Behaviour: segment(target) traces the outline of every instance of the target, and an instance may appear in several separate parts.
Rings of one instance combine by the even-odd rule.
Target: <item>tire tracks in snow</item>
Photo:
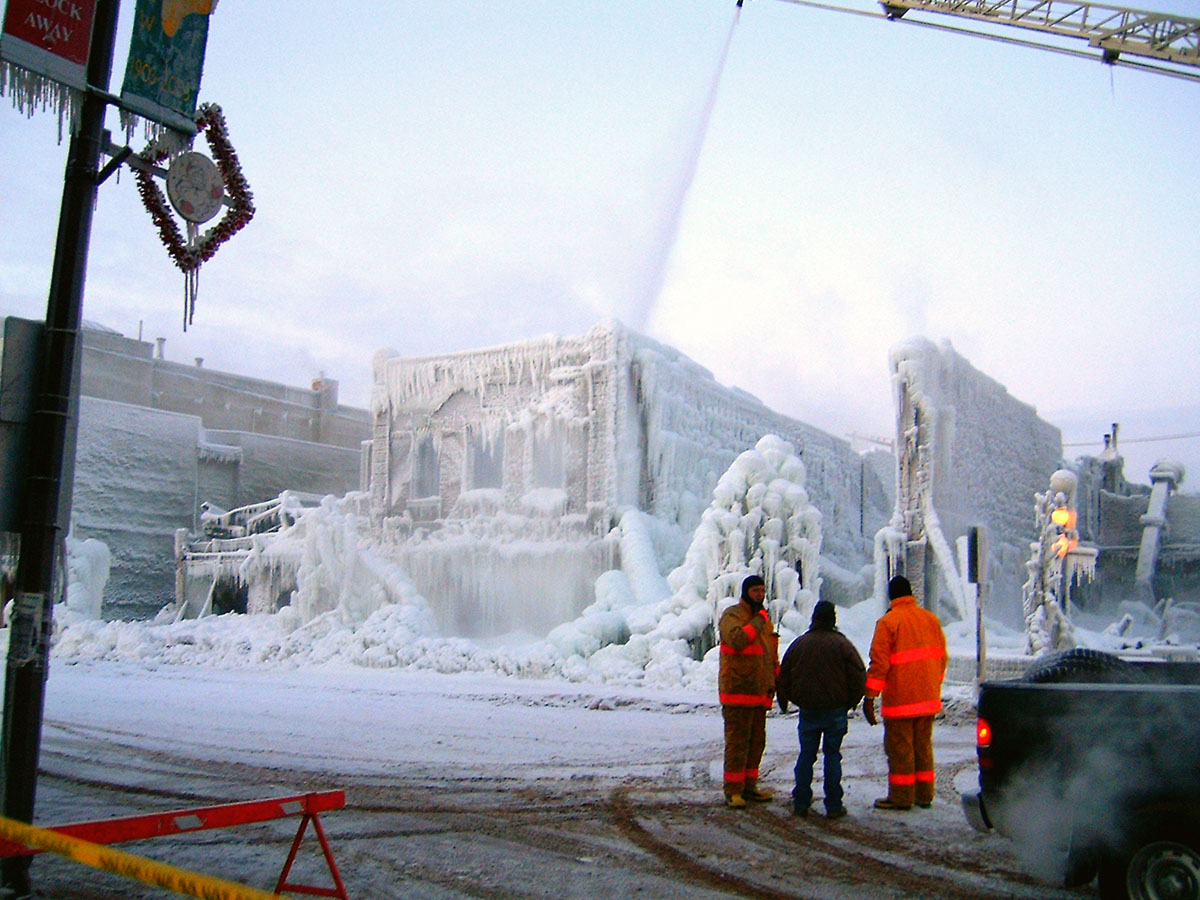
[[[612,797],[613,819],[626,837],[689,880],[757,900],[820,900],[831,896],[936,897],[945,900],[1004,900],[1019,898],[1075,897],[1079,894],[1049,887],[1023,874],[983,863],[961,854],[949,855],[908,835],[906,839],[881,833],[876,827],[848,819],[830,821],[815,815],[803,820],[760,806],[734,812],[714,803],[631,803],[629,790],[618,790]],[[837,893],[852,885],[857,886],[850,895]],[[762,877],[733,874],[735,869]]]

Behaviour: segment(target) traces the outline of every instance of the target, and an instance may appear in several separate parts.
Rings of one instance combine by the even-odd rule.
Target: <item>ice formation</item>
[[[998,611],[1015,625],[1021,616],[1016,604],[1030,530],[1028,504],[1049,473],[1061,466],[1061,436],[1058,430],[1040,419],[1033,408],[1010,397],[1004,387],[974,368],[946,342],[936,345],[926,339],[915,339],[894,347],[890,353],[897,412],[897,477],[896,502],[889,532],[881,537],[879,549],[887,552],[890,568],[903,568],[928,605],[945,619],[969,621],[974,618],[974,599],[958,567],[954,546],[972,525],[988,528],[990,551],[984,578],[994,604],[999,599],[1009,608]]]
[[[1044,485],[1046,459],[1057,459],[1057,431],[943,345],[912,341],[893,351],[900,453],[892,519],[887,522],[878,471],[835,438],[770,411],[749,396],[721,386],[683,355],[616,326],[605,324],[579,339],[555,339],[420,360],[376,356],[375,431],[364,464],[370,490],[294,511],[282,495],[279,533],[230,535],[246,546],[236,556],[212,558],[213,573],[248,587],[247,615],[182,620],[180,607],[149,623],[96,622],[60,606],[54,654],[61,660],[105,658],[204,663],[229,666],[329,663],[563,677],[580,681],[711,687],[715,678],[713,622],[749,571],[766,578],[770,608],[785,643],[804,629],[818,592],[842,606],[841,624],[867,643],[896,561],[921,566],[952,640],[974,643],[974,601],[955,560],[965,527],[980,522],[999,538],[989,572],[997,596],[1016,535],[1028,547],[1029,517],[1024,485],[1034,476]],[[1054,597],[1032,610],[1031,631],[1049,636],[1035,651],[1067,636]],[[989,647],[1025,655],[1026,636],[989,623]],[[215,610],[211,595],[188,615]],[[208,525],[223,522],[221,510],[209,510]],[[1092,644],[1128,640],[1114,633]]]
[[[1035,495],[1035,506],[1037,539],[1030,544],[1031,556],[1027,565],[1028,577],[1023,590],[1023,602],[1027,631],[1027,653],[1035,656],[1054,651],[1072,649],[1077,645],[1070,617],[1069,588],[1076,577],[1094,572],[1095,553],[1082,556],[1090,563],[1078,568],[1075,562],[1082,557],[1074,551],[1078,542],[1073,509],[1078,480],[1069,470],[1058,470],[1051,477],[1049,490]],[[1066,511],[1062,517],[1055,515],[1058,510]]]
[[[104,591],[109,576],[111,556],[108,546],[99,540],[90,538],[80,541],[69,535],[66,540],[67,560],[67,582],[65,596],[65,607],[78,616],[93,620],[100,620]]]
[[[293,523],[274,535],[255,535],[256,549],[242,564],[245,579],[277,572],[286,559],[298,572],[290,604],[272,614],[214,616],[177,622],[171,609],[151,623],[86,621],[72,616],[58,617],[54,652],[59,659],[133,659],[182,662],[198,657],[222,665],[295,665],[338,661],[359,665],[561,676],[572,680],[681,685],[712,683],[717,665],[712,636],[715,619],[747,573],[760,572],[770,585],[770,609],[786,641],[805,628],[820,580],[821,515],[807,497],[804,466],[787,441],[769,435],[738,457],[719,481],[681,565],[665,579],[659,573],[653,535],[654,518],[632,508],[625,511],[614,532],[621,549],[621,568],[607,570],[596,581],[593,602],[572,620],[555,627],[545,639],[496,646],[442,633],[431,605],[399,566],[380,555],[361,514],[363,497],[326,498],[320,506],[301,510]]]

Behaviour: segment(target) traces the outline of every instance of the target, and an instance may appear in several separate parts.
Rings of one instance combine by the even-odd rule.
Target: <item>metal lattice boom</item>
[[[1121,54],[1149,58],[1200,69],[1200,19],[1072,0],[885,0],[881,3],[888,18],[898,19],[910,11],[941,13],[990,23],[1020,27],[1065,37],[1086,39],[1090,45],[1101,50],[1105,61],[1114,62]]]

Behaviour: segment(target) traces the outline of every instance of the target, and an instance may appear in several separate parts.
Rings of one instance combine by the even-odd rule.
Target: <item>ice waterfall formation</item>
[[[658,571],[653,518],[631,507],[622,514],[613,539],[620,544],[621,567],[607,570],[596,579],[594,602],[539,641],[494,647],[440,631],[435,610],[398,565],[383,555],[367,517],[358,514],[364,497],[327,498],[317,507],[301,510],[293,523],[275,533],[255,536],[256,550],[242,563],[244,579],[268,578],[288,568],[298,573],[290,603],[275,613],[173,621],[169,610],[153,624],[61,619],[54,652],[74,658],[127,658],[186,661],[204,647],[208,661],[231,665],[296,664],[337,660],[371,666],[409,666],[447,671],[494,671],[507,674],[558,675],[572,679],[672,685],[709,683],[717,664],[711,638],[714,621],[747,572],[761,572],[771,585],[771,611],[786,642],[804,628],[820,582],[821,515],[807,497],[804,465],[787,442],[769,435],[740,455],[721,477],[681,564],[665,580]]]

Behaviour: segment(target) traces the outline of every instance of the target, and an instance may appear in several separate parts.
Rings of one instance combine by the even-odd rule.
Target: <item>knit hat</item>
[[[764,580],[759,575],[751,575],[744,579],[741,589],[741,596],[744,598],[748,597],[748,593],[749,589],[756,586],[760,586],[765,584]]]
[[[913,591],[911,585],[907,578],[903,576],[896,576],[891,579],[888,585],[888,596],[890,600],[906,596],[913,596]]]
[[[814,606],[811,619],[813,626],[818,624],[832,626],[836,624],[836,607],[830,601],[824,600],[820,600]]]

